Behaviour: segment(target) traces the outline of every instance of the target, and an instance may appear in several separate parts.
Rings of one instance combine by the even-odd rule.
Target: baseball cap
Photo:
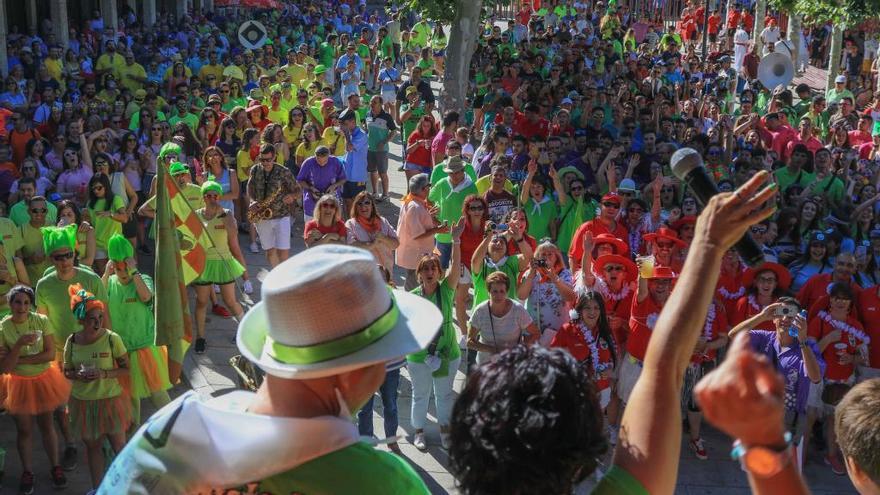
[[[835,83],[846,83],[846,76],[844,75],[839,75],[835,77]]]

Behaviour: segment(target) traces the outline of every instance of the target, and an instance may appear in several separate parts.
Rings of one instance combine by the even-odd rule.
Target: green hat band
[[[202,184],[201,189],[201,193],[203,196],[209,192],[213,192],[219,195],[222,195],[223,189],[221,185],[215,181],[207,180]]]
[[[267,351],[274,359],[287,364],[312,364],[337,358],[351,354],[373,343],[388,334],[395,326],[399,317],[399,309],[392,293],[390,309],[371,324],[358,332],[332,341],[308,346],[290,346],[274,341],[270,336],[265,337],[269,345]]]

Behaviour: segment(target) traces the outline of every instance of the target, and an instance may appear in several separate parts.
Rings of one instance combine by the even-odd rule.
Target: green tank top
[[[209,238],[202,240],[206,253],[206,259],[215,261],[232,259],[232,255],[228,243],[228,235],[225,223],[225,218],[230,212],[224,209],[222,213],[217,215],[213,218],[207,219],[205,215],[205,209],[199,209],[197,212],[200,219],[206,226],[205,232]]]

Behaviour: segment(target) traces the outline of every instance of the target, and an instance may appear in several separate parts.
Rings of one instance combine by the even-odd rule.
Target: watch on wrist
[[[747,447],[738,440],[734,442],[730,457],[734,460],[739,460],[742,470],[747,472],[759,478],[770,478],[778,474],[791,462],[794,455],[794,449],[791,442],[792,436],[790,432],[786,432],[784,436],[785,444],[784,448],[756,445]]]

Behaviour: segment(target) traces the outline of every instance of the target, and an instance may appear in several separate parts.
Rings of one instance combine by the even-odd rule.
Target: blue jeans
[[[452,243],[444,243],[435,241],[437,248],[440,253],[440,260],[441,266],[444,271],[448,268],[451,259],[452,249]]]
[[[400,368],[391,371],[387,371],[385,379],[379,390],[383,404],[383,416],[384,422],[385,438],[390,438],[396,435],[398,424],[398,409],[397,405],[398,393],[398,387],[400,375]],[[371,437],[374,435],[373,418],[373,402],[376,394],[374,394],[358,413],[358,429],[361,436]]]

